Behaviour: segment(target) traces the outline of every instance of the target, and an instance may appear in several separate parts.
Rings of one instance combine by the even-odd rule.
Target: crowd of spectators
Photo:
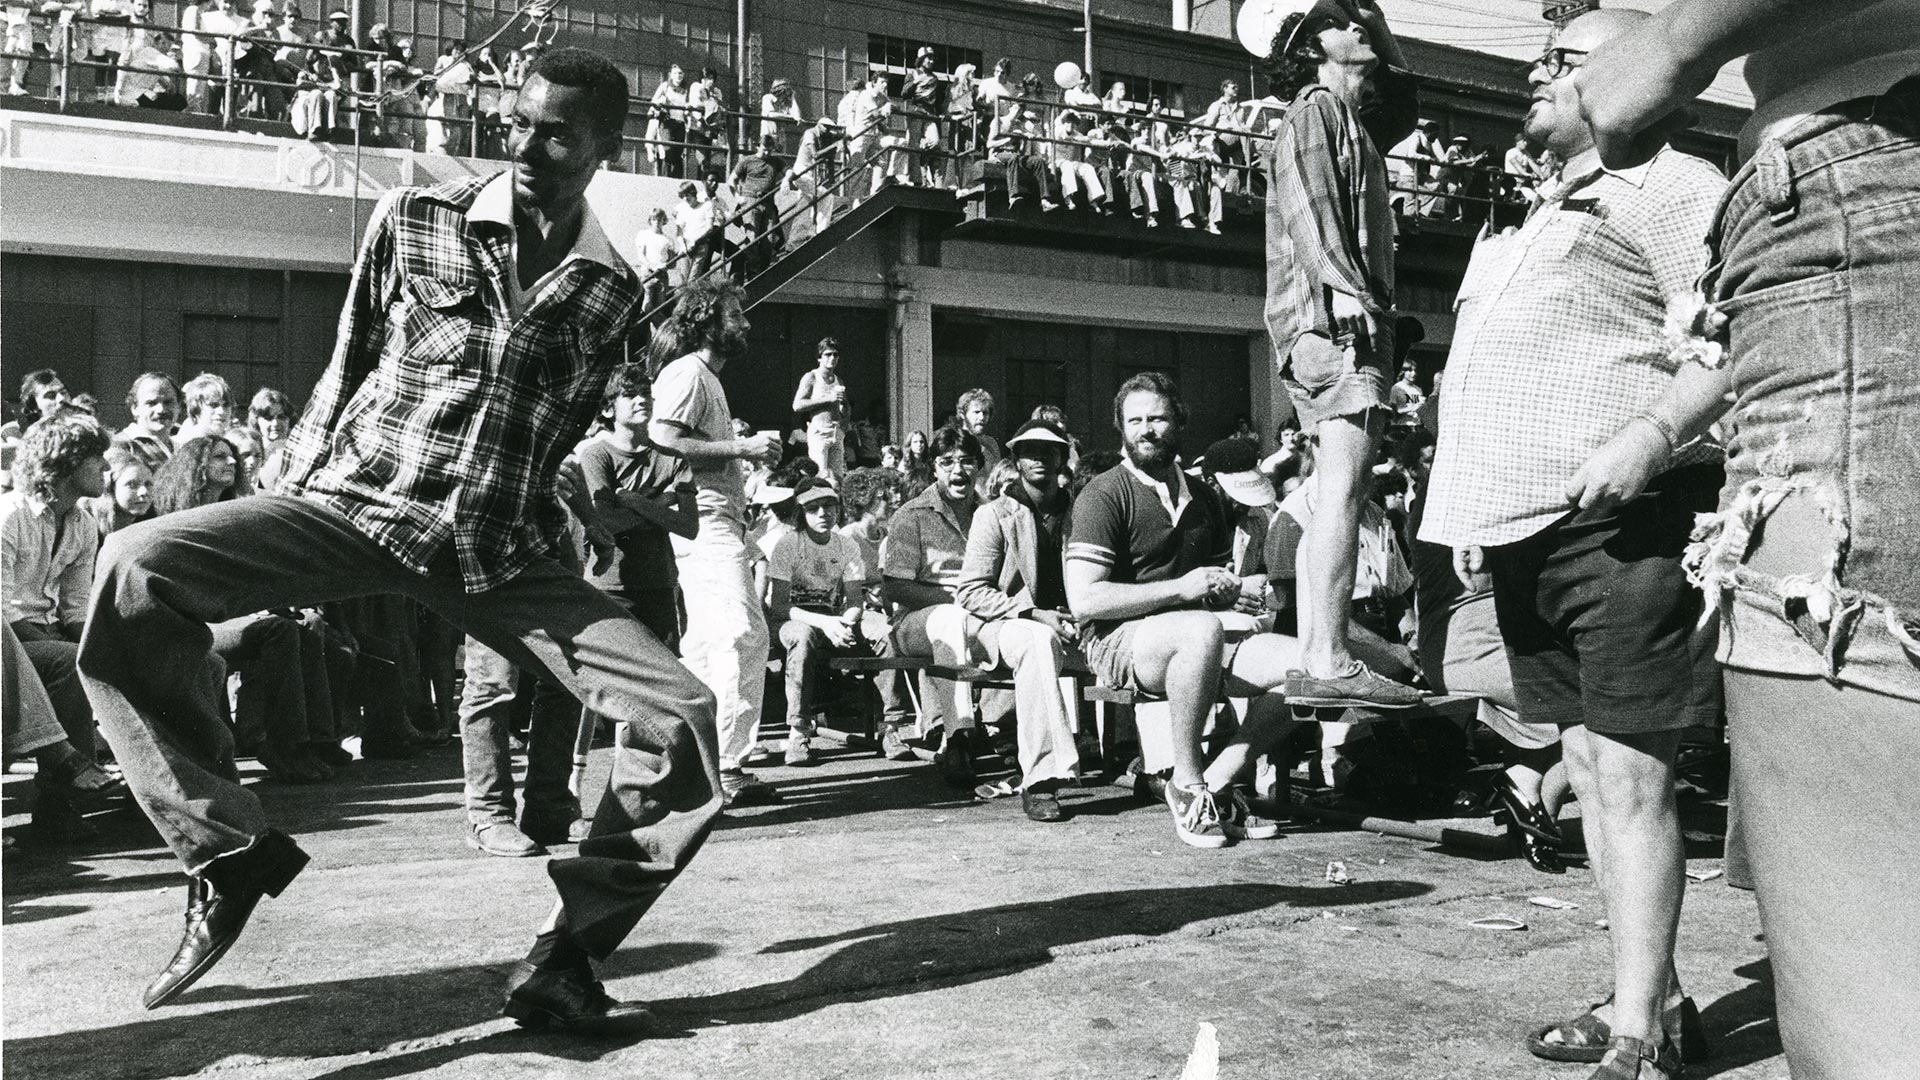
[[[772,751],[751,742],[742,764],[776,751],[788,767],[814,764],[821,727],[849,728],[874,715],[883,752],[902,761],[933,748],[940,776],[986,797],[1019,793],[1036,821],[1063,816],[1053,792],[1093,768],[1100,751],[1078,736],[1080,703],[1058,691],[1061,674],[1088,670],[1069,586],[1069,537],[1080,534],[1075,499],[1123,456],[1088,451],[1059,406],[1040,406],[1005,440],[992,394],[970,389],[941,427],[891,443],[846,438],[840,427],[847,390],[837,373],[840,343],[828,337],[794,397],[799,430],[779,462],[750,468],[745,484],[754,594],[775,645],[767,709],[783,691],[788,738]],[[96,551],[106,536],[166,513],[272,491],[295,410],[286,393],[261,387],[244,400],[218,375],[141,374],[124,395],[128,423],[115,431],[73,401],[58,374],[41,369],[22,380],[14,422],[1,429],[12,489],[4,496],[10,685],[31,683],[47,693],[8,694],[7,755],[39,761],[39,797],[30,834],[51,842],[83,842],[93,833],[84,816],[123,791],[99,741],[73,666]],[[463,644],[418,604],[385,597],[315,608],[261,611],[209,625],[236,748],[281,783],[323,783],[359,758],[404,757],[463,735],[470,843],[494,855],[530,855],[579,837],[578,802],[567,788],[567,764],[600,724],[590,712],[469,639]],[[638,363],[615,373],[599,424],[576,451],[568,485],[581,571],[672,645],[687,619],[674,552],[696,534],[698,496],[686,464],[651,441],[652,380]],[[1234,435],[1190,456],[1179,446],[1183,420],[1158,437],[1184,470],[1178,483],[1210,494],[1221,572],[1236,581],[1234,594],[1171,602],[1169,610],[1213,607],[1248,616],[1224,632],[1292,634],[1292,552],[1313,504],[1301,481],[1313,472],[1314,444],[1289,423],[1266,449],[1243,416]],[[1407,529],[1433,443],[1418,424],[1426,400],[1408,369],[1396,396],[1398,427],[1382,457],[1362,545],[1363,634],[1374,664],[1416,678],[1419,666]],[[1011,668],[1015,690],[968,694],[964,683],[883,671],[869,691],[828,669],[828,659],[851,655],[935,657],[940,664]],[[1187,841],[1208,844],[1243,826],[1251,788],[1204,813],[1173,803],[1177,827]],[[1345,788],[1363,729],[1328,724],[1314,777]],[[519,817],[507,758],[511,738],[524,744],[530,763]],[[1165,379],[1146,389],[1177,401]],[[1021,515],[1033,512],[1040,532],[1028,535]]]

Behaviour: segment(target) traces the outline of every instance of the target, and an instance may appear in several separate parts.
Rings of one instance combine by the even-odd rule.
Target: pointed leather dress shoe
[[[271,830],[245,851],[217,859],[203,874],[189,878],[185,933],[172,960],[146,990],[142,1002],[151,1010],[172,1001],[211,969],[234,944],[262,895],[278,896],[304,866],[309,858],[287,835]]]
[[[616,1001],[607,994],[602,984],[585,967],[543,971],[524,960],[517,962],[508,979],[503,1014],[525,1028],[610,1037],[647,1035],[656,1029],[657,1020],[644,1003]]]

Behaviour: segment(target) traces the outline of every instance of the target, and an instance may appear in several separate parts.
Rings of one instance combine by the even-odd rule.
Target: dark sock
[[[574,942],[563,919],[560,925],[553,930],[537,935],[535,943],[525,959],[537,969],[545,971],[568,970],[590,967],[590,955]]]

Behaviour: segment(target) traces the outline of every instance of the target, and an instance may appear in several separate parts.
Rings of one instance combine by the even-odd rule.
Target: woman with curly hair
[[[157,515],[228,500],[252,492],[246,486],[239,455],[231,443],[217,436],[200,436],[183,442],[154,475],[152,501]]]

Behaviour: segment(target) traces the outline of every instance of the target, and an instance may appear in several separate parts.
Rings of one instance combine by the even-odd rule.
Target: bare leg
[[[1221,675],[1223,634],[1219,620],[1206,611],[1180,611],[1146,617],[1133,633],[1133,666],[1142,688],[1166,697],[1171,718],[1175,784],[1189,788],[1203,781],[1205,768],[1200,746],[1206,723],[1217,701]]]
[[[1384,413],[1376,408],[1362,417],[1340,417],[1318,424],[1319,448],[1313,481],[1318,485],[1316,507],[1302,544],[1301,602],[1305,669],[1311,675],[1322,678],[1343,674],[1353,662],[1346,642],[1356,568],[1357,537],[1369,470],[1384,425]]]

